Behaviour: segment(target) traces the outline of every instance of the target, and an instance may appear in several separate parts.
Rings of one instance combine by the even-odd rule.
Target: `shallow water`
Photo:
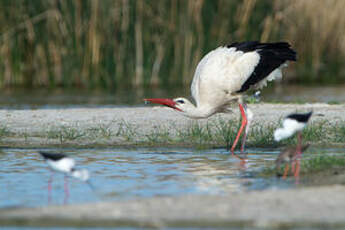
[[[290,188],[295,186],[293,179],[283,180],[274,177],[262,178],[255,175],[268,165],[272,165],[277,156],[279,149],[248,149],[248,161],[244,164],[230,155],[226,149],[214,149],[200,150],[184,148],[142,148],[128,149],[122,148],[94,149],[24,149],[2,148],[0,152],[0,208],[20,206],[42,206],[50,204],[81,203],[100,201],[123,200],[143,197],[166,196],[174,196],[188,194],[214,194],[221,195],[251,190],[274,189],[281,189]],[[55,152],[64,152],[76,160],[78,168],[87,168],[91,175],[91,182],[95,189],[91,189],[88,185],[74,178],[68,178],[67,182],[69,195],[65,192],[64,183],[64,175],[57,172],[52,172],[38,153],[39,150]],[[316,149],[312,152],[334,154],[344,154],[345,149]],[[52,175],[52,194],[48,194],[48,182]]]
[[[2,148],[0,152],[0,208],[24,206],[43,206],[51,204],[70,204],[91,202],[133,199],[143,197],[168,196],[176,196],[184,194],[216,194],[221,195],[241,192],[250,190],[273,189],[284,189],[296,186],[293,179],[283,180],[274,177],[262,178],[256,176],[267,164],[271,165],[278,154],[278,149],[247,149],[248,155],[248,161],[243,165],[237,159],[233,157],[224,149],[214,149],[200,150],[184,148],[148,148],[68,149],[24,149]],[[91,182],[97,188],[93,190],[84,183],[72,178],[68,179],[69,197],[64,190],[64,175],[57,173],[53,174],[38,153],[41,150],[55,152],[64,152],[74,158],[80,168],[87,168],[91,174]],[[87,228],[69,227],[30,227],[0,226],[0,229],[23,229],[27,230],[42,229],[114,229],[105,227],[91,227]],[[318,154],[323,153],[334,155],[344,155],[345,148],[313,148],[313,152]],[[48,192],[48,179],[53,175],[53,187],[50,202]],[[127,227],[119,227],[115,229],[134,230],[147,228]],[[312,230],[320,228],[291,228],[298,230]],[[185,229],[214,229],[214,228],[196,228],[184,228]],[[233,229],[257,229],[255,228],[229,228]],[[302,184],[297,186],[303,186],[305,179],[301,178]],[[172,230],[181,228],[162,228]],[[309,153],[308,158],[313,155]]]
[[[64,191],[64,175],[57,172],[53,173],[51,201],[48,203],[48,181],[52,173],[44,161],[37,153],[38,149],[1,149],[0,158],[0,207],[25,206],[40,206],[50,204],[77,203],[131,199],[139,197],[146,197],[189,194],[225,194],[247,190],[273,188],[277,187],[282,188],[294,186],[292,182],[275,179],[265,179],[253,177],[267,162],[274,160],[278,152],[265,149],[249,149],[248,161],[244,166],[224,149],[196,150],[183,148],[179,149],[174,148],[166,149],[136,148],[138,149],[59,149],[67,154],[71,154],[80,168],[87,168],[91,174],[91,183],[96,187],[95,192],[86,184],[73,178],[68,178],[69,196]],[[50,148],[48,151],[59,151]]]

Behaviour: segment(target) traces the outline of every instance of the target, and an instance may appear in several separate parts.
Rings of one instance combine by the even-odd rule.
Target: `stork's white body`
[[[229,105],[232,101],[240,99],[240,94],[235,92],[240,90],[242,86],[254,71],[260,60],[260,55],[255,51],[245,53],[235,48],[220,47],[210,52],[199,62],[194,75],[191,87],[192,95],[196,103],[196,107],[199,108],[199,117],[196,118],[207,117],[218,112],[223,112]],[[269,74],[268,76],[253,86],[253,88],[259,89],[266,85],[267,81],[271,81],[282,77],[281,69],[283,65]]]
[[[233,43],[225,47],[220,47],[210,52],[202,58],[197,67],[192,81],[191,90],[192,95],[195,101],[195,105],[185,98],[165,99],[160,98],[146,99],[144,101],[161,104],[170,107],[174,109],[183,115],[194,119],[206,118],[216,113],[227,112],[233,101],[238,101],[243,119],[242,124],[232,148],[232,153],[243,129],[250,121],[252,114],[246,107],[242,98],[242,94],[249,89],[259,89],[267,85],[268,82],[282,77],[281,69],[285,66],[287,61],[296,61],[296,52],[290,48],[289,44],[285,42],[271,43],[260,43],[255,41],[253,42]],[[245,131],[244,141],[248,130],[248,126]],[[243,141],[241,150],[245,146]]]

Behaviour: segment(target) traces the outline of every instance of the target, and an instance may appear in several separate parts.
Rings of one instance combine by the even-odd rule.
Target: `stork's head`
[[[145,102],[149,102],[163,105],[172,108],[177,111],[181,113],[183,115],[190,118],[199,119],[206,118],[215,113],[215,110],[211,107],[197,107],[187,99],[186,98],[178,97],[180,98],[170,99],[155,98],[151,99],[144,99]]]
[[[172,108],[177,111],[183,113],[187,113],[191,110],[196,108],[195,107],[188,99],[179,97],[179,98],[172,99],[164,98],[160,98],[144,99],[145,102],[149,102],[157,104],[159,104]]]

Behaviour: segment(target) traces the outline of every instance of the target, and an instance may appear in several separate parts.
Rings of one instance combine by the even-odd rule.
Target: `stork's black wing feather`
[[[62,159],[68,156],[64,155],[66,154],[56,153],[52,153],[44,152],[40,151],[39,153],[44,159],[48,160],[48,159],[50,160],[57,161]]]
[[[253,85],[264,79],[266,77],[273,71],[285,62],[288,61],[296,61],[296,52],[290,48],[290,44],[286,42],[268,43],[262,43],[255,41],[250,41],[246,42],[238,43],[236,42],[231,44],[226,47],[231,48],[233,47],[240,51],[245,52],[249,52],[256,51],[260,55],[260,59],[252,74],[248,78],[241,87],[241,88],[238,92],[243,92],[249,89]]]

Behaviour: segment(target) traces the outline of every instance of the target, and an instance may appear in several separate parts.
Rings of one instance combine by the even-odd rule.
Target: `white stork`
[[[238,101],[240,110],[242,117],[242,123],[231,149],[232,154],[234,155],[234,150],[244,128],[247,124],[251,116],[251,112],[246,106],[243,99],[243,94],[250,89],[260,89],[268,84],[268,82],[282,77],[281,69],[285,66],[287,61],[296,61],[296,53],[287,42],[267,43],[262,43],[255,41],[248,41],[250,42],[233,43],[225,47],[220,47],[210,52],[202,58],[197,67],[192,81],[191,90],[196,106],[185,98],[165,99],[161,98],[145,99],[145,101],[164,105],[174,109],[183,115],[195,119],[206,118],[216,113],[227,112],[231,103]],[[243,152],[246,136],[248,130],[246,128],[242,143],[241,150]]]

